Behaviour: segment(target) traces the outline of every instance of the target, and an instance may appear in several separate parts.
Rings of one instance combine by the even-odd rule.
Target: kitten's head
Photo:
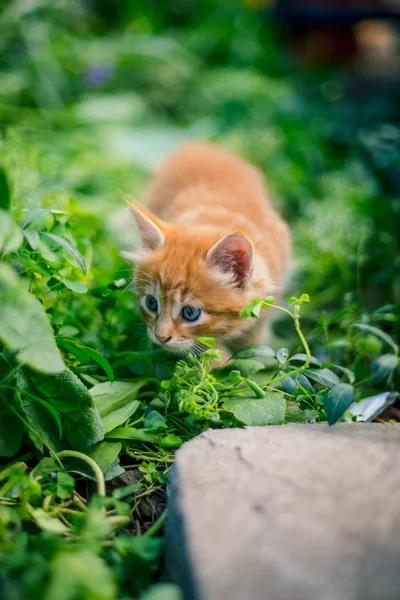
[[[135,264],[135,285],[142,315],[146,322],[150,339],[169,350],[187,352],[195,349],[198,337],[232,338],[243,329],[244,323],[240,320],[239,313],[249,300],[248,285],[253,269],[253,244],[242,234],[235,232],[226,235],[204,228],[177,227],[163,222],[145,209],[130,205],[136,220],[142,244],[138,251],[131,254]]]

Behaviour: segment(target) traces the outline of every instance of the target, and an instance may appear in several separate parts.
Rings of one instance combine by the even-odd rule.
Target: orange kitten
[[[267,315],[257,320],[240,320],[239,311],[254,298],[277,294],[281,291],[290,253],[290,235],[286,225],[271,205],[260,172],[240,158],[207,144],[194,143],[185,145],[164,164],[152,182],[147,199],[147,209],[131,204],[143,245],[132,257],[136,263],[135,280],[142,315],[146,322],[151,340],[173,351],[187,352],[199,347],[195,340],[200,336],[213,337],[222,342],[239,347],[265,342]]]

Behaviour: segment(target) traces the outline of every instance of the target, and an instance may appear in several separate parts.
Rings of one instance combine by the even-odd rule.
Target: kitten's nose
[[[157,333],[155,333],[155,336],[160,343],[165,344],[171,340],[172,336],[164,336]]]

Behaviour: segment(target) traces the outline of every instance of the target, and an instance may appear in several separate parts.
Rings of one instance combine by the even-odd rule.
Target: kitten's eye
[[[185,306],[182,310],[182,315],[184,319],[191,322],[195,321],[199,319],[201,313],[200,309],[189,306]]]
[[[158,310],[158,303],[157,299],[153,296],[151,295],[147,295],[145,299],[145,305],[148,310],[152,312],[157,312]]]

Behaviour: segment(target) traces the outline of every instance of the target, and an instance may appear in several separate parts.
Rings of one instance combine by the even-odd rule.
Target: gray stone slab
[[[166,544],[167,566],[172,577],[183,589],[185,600],[400,600],[400,425],[349,423],[331,427],[321,424],[209,431],[186,444],[178,451],[170,483]]]

